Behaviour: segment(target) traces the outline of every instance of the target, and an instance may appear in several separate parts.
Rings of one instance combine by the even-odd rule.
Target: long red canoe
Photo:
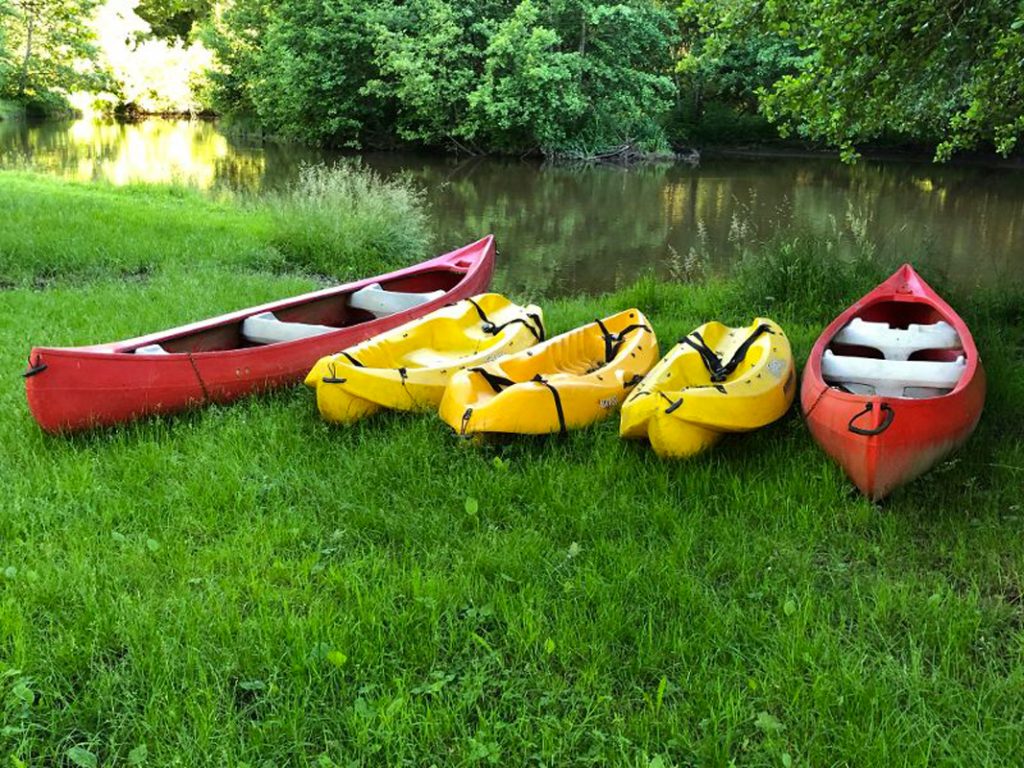
[[[813,347],[802,379],[801,402],[810,430],[823,449],[840,464],[863,494],[876,501],[923,473],[967,439],[979,420],[985,397],[985,374],[975,343],[965,321],[907,264],[845,311],[826,328]]]
[[[38,424],[48,432],[64,432],[114,424],[153,414],[169,413],[212,402],[227,403],[254,392],[299,382],[320,357],[340,350],[427,313],[443,305],[485,291],[492,276],[495,254],[494,237],[490,236],[421,264],[394,272],[226,314],[211,319],[125,341],[74,348],[33,347],[25,377],[28,405]]]

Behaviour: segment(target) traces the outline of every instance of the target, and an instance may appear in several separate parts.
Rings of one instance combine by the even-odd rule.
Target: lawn
[[[326,262],[292,220],[286,227],[267,205],[205,198],[184,190],[86,187],[24,174],[0,174],[0,358],[7,385],[0,392],[0,760],[18,766],[211,765],[241,766],[462,765],[1008,765],[1024,754],[1024,305],[1020,295],[952,294],[976,334],[991,379],[983,422],[965,449],[879,507],[863,500],[813,442],[796,409],[780,422],[688,462],[662,462],[645,446],[618,441],[615,420],[567,436],[480,447],[461,441],[436,416],[385,414],[344,429],[320,423],[310,391],[300,387],[222,407],[73,438],[44,436],[30,418],[19,378],[30,343],[71,344],[118,339],[311,288]],[[540,301],[555,333],[634,304],[650,316],[665,351],[677,337],[711,317],[737,324],[765,312],[785,326],[801,363],[825,322],[880,277],[859,265],[823,267],[812,242],[767,243],[732,275],[689,284],[643,280],[616,295]],[[369,261],[419,257],[423,222],[411,221],[399,254],[380,251],[379,228],[404,226],[384,216],[350,253],[335,229],[338,273],[364,268]]]

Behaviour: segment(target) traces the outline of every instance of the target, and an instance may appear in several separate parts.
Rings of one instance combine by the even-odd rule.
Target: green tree
[[[857,144],[892,135],[935,143],[939,161],[960,150],[989,144],[1004,155],[1012,151],[1024,130],[1024,3],[1019,0],[981,0],[971,3],[942,0],[892,0],[881,4],[868,0],[718,0],[709,4],[686,0],[680,9],[698,18],[705,36],[723,47],[756,31],[790,40],[804,54],[796,70],[764,84],[760,107],[781,129],[837,146],[846,158],[855,158]]]
[[[0,93],[6,92],[7,88],[7,83],[10,73],[10,66],[9,53],[7,49],[7,23],[9,15],[12,13],[8,0],[0,0]]]
[[[150,24],[152,36],[163,39],[188,39],[195,25],[209,18],[213,5],[212,0],[141,0],[136,9],[138,16]]]
[[[99,89],[106,85],[104,73],[98,63],[98,52],[94,43],[94,35],[89,26],[89,20],[97,4],[97,0],[7,0],[7,12],[3,18],[4,58],[0,68],[6,70],[2,95],[24,101],[51,102],[59,101],[66,92],[78,89]]]
[[[740,23],[729,26],[726,34],[721,25],[722,7],[711,3],[689,0],[678,7],[681,38],[680,54],[677,65],[681,95],[692,100],[694,110],[699,113],[705,100],[717,100],[748,111],[756,111],[759,107],[759,91],[788,74],[796,74],[804,60],[796,42],[774,29],[748,23]]]
[[[482,64],[486,22],[478,24],[479,5],[451,3],[441,0],[412,0],[404,5],[380,4],[371,23],[374,30],[374,49],[380,68],[378,74],[366,84],[364,92],[396,105],[395,131],[400,139],[431,145],[447,145],[464,146],[476,137],[476,127],[470,118],[469,97],[476,84]]]
[[[401,141],[425,145],[513,151],[600,149],[629,139],[651,147],[665,145],[661,122],[674,97],[672,74],[675,28],[672,13],[648,0],[599,1],[591,0],[470,0],[357,1],[353,0],[236,0],[223,8],[216,8],[205,39],[217,53],[221,68],[213,77],[218,104],[230,111],[251,111],[265,127],[283,136],[312,142],[379,146]]]
[[[379,126],[390,118],[388,107],[363,93],[364,86],[379,72],[373,47],[375,8],[372,2],[353,0],[285,0],[273,3],[265,0],[236,0],[215,16],[216,22],[204,39],[218,55],[222,71],[212,74],[215,104],[228,112],[251,112],[265,128],[284,138],[311,143],[328,143],[355,146],[384,132]]]

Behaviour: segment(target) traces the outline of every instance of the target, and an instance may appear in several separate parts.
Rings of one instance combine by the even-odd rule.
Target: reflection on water
[[[439,248],[465,242],[485,232],[495,232],[501,247],[499,286],[533,295],[610,289],[629,281],[640,271],[675,275],[688,261],[725,269],[745,242],[767,239],[782,227],[853,243],[860,237],[874,244],[880,256],[929,263],[962,284],[995,284],[1024,277],[1024,172],[1008,169],[938,167],[923,163],[863,161],[852,168],[830,159],[786,158],[705,161],[698,169],[683,165],[636,168],[553,168],[512,160],[372,152],[363,159],[384,174],[407,173],[427,190]],[[225,135],[215,123],[160,120],[124,125],[83,121],[34,125],[0,122],[0,165],[28,167],[80,180],[106,180],[116,184],[182,182],[204,189],[221,189],[257,193],[289,182],[301,162],[333,158],[329,152],[241,140]]]

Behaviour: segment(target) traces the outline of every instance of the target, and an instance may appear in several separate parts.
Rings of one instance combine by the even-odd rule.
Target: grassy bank
[[[60,285],[75,286],[112,279],[176,281],[205,268],[244,278],[267,273],[305,274],[344,279],[419,260],[426,255],[427,232],[421,194],[403,181],[386,182],[354,163],[330,167],[314,165],[304,168],[291,188],[261,200],[212,200],[196,190],[172,186],[114,186],[67,183],[27,173],[4,172],[0,192],[0,284],[7,287]]]
[[[611,421],[560,439],[516,441],[502,449],[469,447],[431,416],[384,415],[349,429],[329,429],[316,418],[311,393],[299,387],[235,405],[71,439],[46,438],[31,421],[18,380],[30,342],[77,343],[118,338],[305,289],[313,283],[284,254],[294,252],[271,207],[239,207],[172,190],[97,189],[5,174],[0,185],[0,213],[17,217],[0,235],[5,285],[0,357],[9,384],[0,392],[0,712],[0,753],[13,765],[629,765],[1009,764],[1024,750],[1024,544],[1020,490],[1024,467],[1021,297],[956,296],[984,351],[991,382],[986,416],[968,448],[880,508],[863,501],[813,443],[797,413],[689,463],[664,463],[642,446],[621,443]],[[772,244],[729,279],[689,285],[643,281],[615,296],[543,302],[551,330],[560,331],[626,305],[641,306],[655,325],[663,347],[710,316],[737,322],[766,311],[786,326],[801,361],[825,321],[878,277],[867,267],[824,267],[812,242]]]

